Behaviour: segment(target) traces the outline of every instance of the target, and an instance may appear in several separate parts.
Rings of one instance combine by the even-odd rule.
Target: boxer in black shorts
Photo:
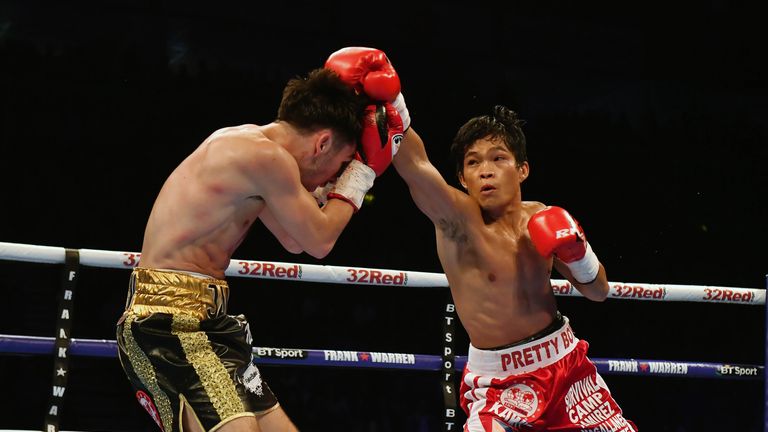
[[[117,338],[120,360],[135,390],[138,401],[150,414],[161,429],[168,431],[180,430],[179,420],[185,406],[189,406],[203,429],[210,430],[237,417],[263,415],[279,407],[277,400],[255,366],[251,362],[252,353],[250,332],[244,316],[226,315],[228,287],[225,281],[186,272],[155,270],[136,268],[133,272],[130,282],[128,305],[118,325]]]
[[[392,161],[394,137],[403,135],[399,118],[383,118],[378,107],[344,83],[334,71],[318,68],[303,78],[290,79],[284,90],[276,121],[266,125],[247,124],[216,130],[169,175],[155,201],[145,229],[139,266],[132,276],[127,308],[117,327],[121,361],[141,403],[163,431],[199,432],[214,429],[218,432],[293,432],[297,430],[251,363],[250,340],[245,319],[227,316],[228,286],[223,280],[233,254],[255,221],[259,219],[288,251],[321,258],[328,254],[376,178]]]

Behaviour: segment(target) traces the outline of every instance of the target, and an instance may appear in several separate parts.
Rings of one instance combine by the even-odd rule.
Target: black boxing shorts
[[[136,268],[131,275],[126,311],[117,324],[117,338],[119,358],[141,404],[163,431],[181,431],[182,411],[186,405],[191,407],[204,430],[211,430],[235,418],[261,415],[276,409],[279,405],[268,385],[261,378],[258,368],[252,364],[252,347],[248,324],[243,316],[231,316],[226,314],[228,287],[225,281],[185,272]]]

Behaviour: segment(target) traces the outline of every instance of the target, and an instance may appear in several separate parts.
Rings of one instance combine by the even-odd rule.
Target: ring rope
[[[443,358],[436,355],[319,349],[309,349],[253,347],[253,362],[257,364],[275,365],[339,367],[439,371],[443,370]],[[763,380],[764,366],[743,364],[694,362],[660,360],[592,358],[592,362],[597,366],[599,373],[609,375],[660,376],[725,379]],[[0,334],[0,354],[52,354],[54,350],[54,337],[10,335]],[[80,339],[72,338],[70,354],[74,355],[94,357],[117,357],[117,344],[115,340],[92,339]],[[457,372],[463,370],[467,360],[467,356],[456,356],[454,367]]]
[[[226,276],[292,280],[312,282],[369,285],[391,285],[431,287],[448,287],[448,282],[445,274],[406,271],[259,261],[233,260],[225,271]],[[467,356],[438,356],[417,354],[255,347],[252,362],[256,364],[351,367],[443,371],[461,371],[466,364]],[[653,360],[592,358],[599,373],[608,375],[665,376],[700,378],[761,380],[766,378],[764,366],[753,365]],[[683,301],[766,305],[766,291],[747,288],[685,285],[668,285],[610,282],[609,297],[626,299],[660,301]],[[65,263],[66,251],[79,253],[82,266],[131,269],[139,265],[140,253],[84,249],[76,250],[54,247],[0,242],[0,260],[7,260],[57,264]],[[0,335],[0,353],[33,354],[53,354],[57,338]],[[116,340],[71,339],[69,347],[72,355],[117,357]],[[581,296],[568,281],[552,279],[553,294],[561,296]],[[445,408],[456,407],[448,402],[454,390],[444,385]],[[52,424],[54,430],[58,429],[58,421]],[[768,420],[768,409],[765,414]]]
[[[276,262],[232,259],[225,272],[226,276],[289,280],[309,282],[367,285],[427,287],[449,287],[444,273],[435,273],[411,271]],[[672,284],[654,284],[629,282],[610,282],[609,298],[632,300],[719,303],[762,305],[766,304],[766,290],[750,288]],[[0,260],[59,264],[64,263],[65,247],[56,247],[0,242]],[[94,267],[131,269],[137,266],[141,253],[87,249],[79,249],[81,265]],[[581,297],[581,293],[566,280],[551,279],[554,295],[562,296]]]

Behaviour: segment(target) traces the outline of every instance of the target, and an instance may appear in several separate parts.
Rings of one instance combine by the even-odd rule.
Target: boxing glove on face
[[[373,169],[377,176],[381,175],[391,163],[393,157],[396,153],[403,138],[403,125],[399,112],[389,103],[369,105],[366,109],[363,132],[361,138],[360,150],[358,154],[361,160],[367,165]]]
[[[352,206],[355,212],[361,208],[365,195],[372,186],[376,177],[375,173],[370,167],[356,159],[351,162],[333,184],[327,185],[324,190],[328,190],[326,200],[333,198],[343,200]],[[319,193],[323,193],[322,189]]]

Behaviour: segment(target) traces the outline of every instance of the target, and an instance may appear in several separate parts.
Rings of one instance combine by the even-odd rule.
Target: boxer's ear
[[[333,135],[330,129],[322,129],[317,131],[313,135],[313,156],[317,156],[324,153],[329,153],[333,146]]]
[[[520,179],[520,183],[521,183],[527,179],[530,173],[530,168],[528,163],[527,161],[520,164],[519,163],[518,168]]]

